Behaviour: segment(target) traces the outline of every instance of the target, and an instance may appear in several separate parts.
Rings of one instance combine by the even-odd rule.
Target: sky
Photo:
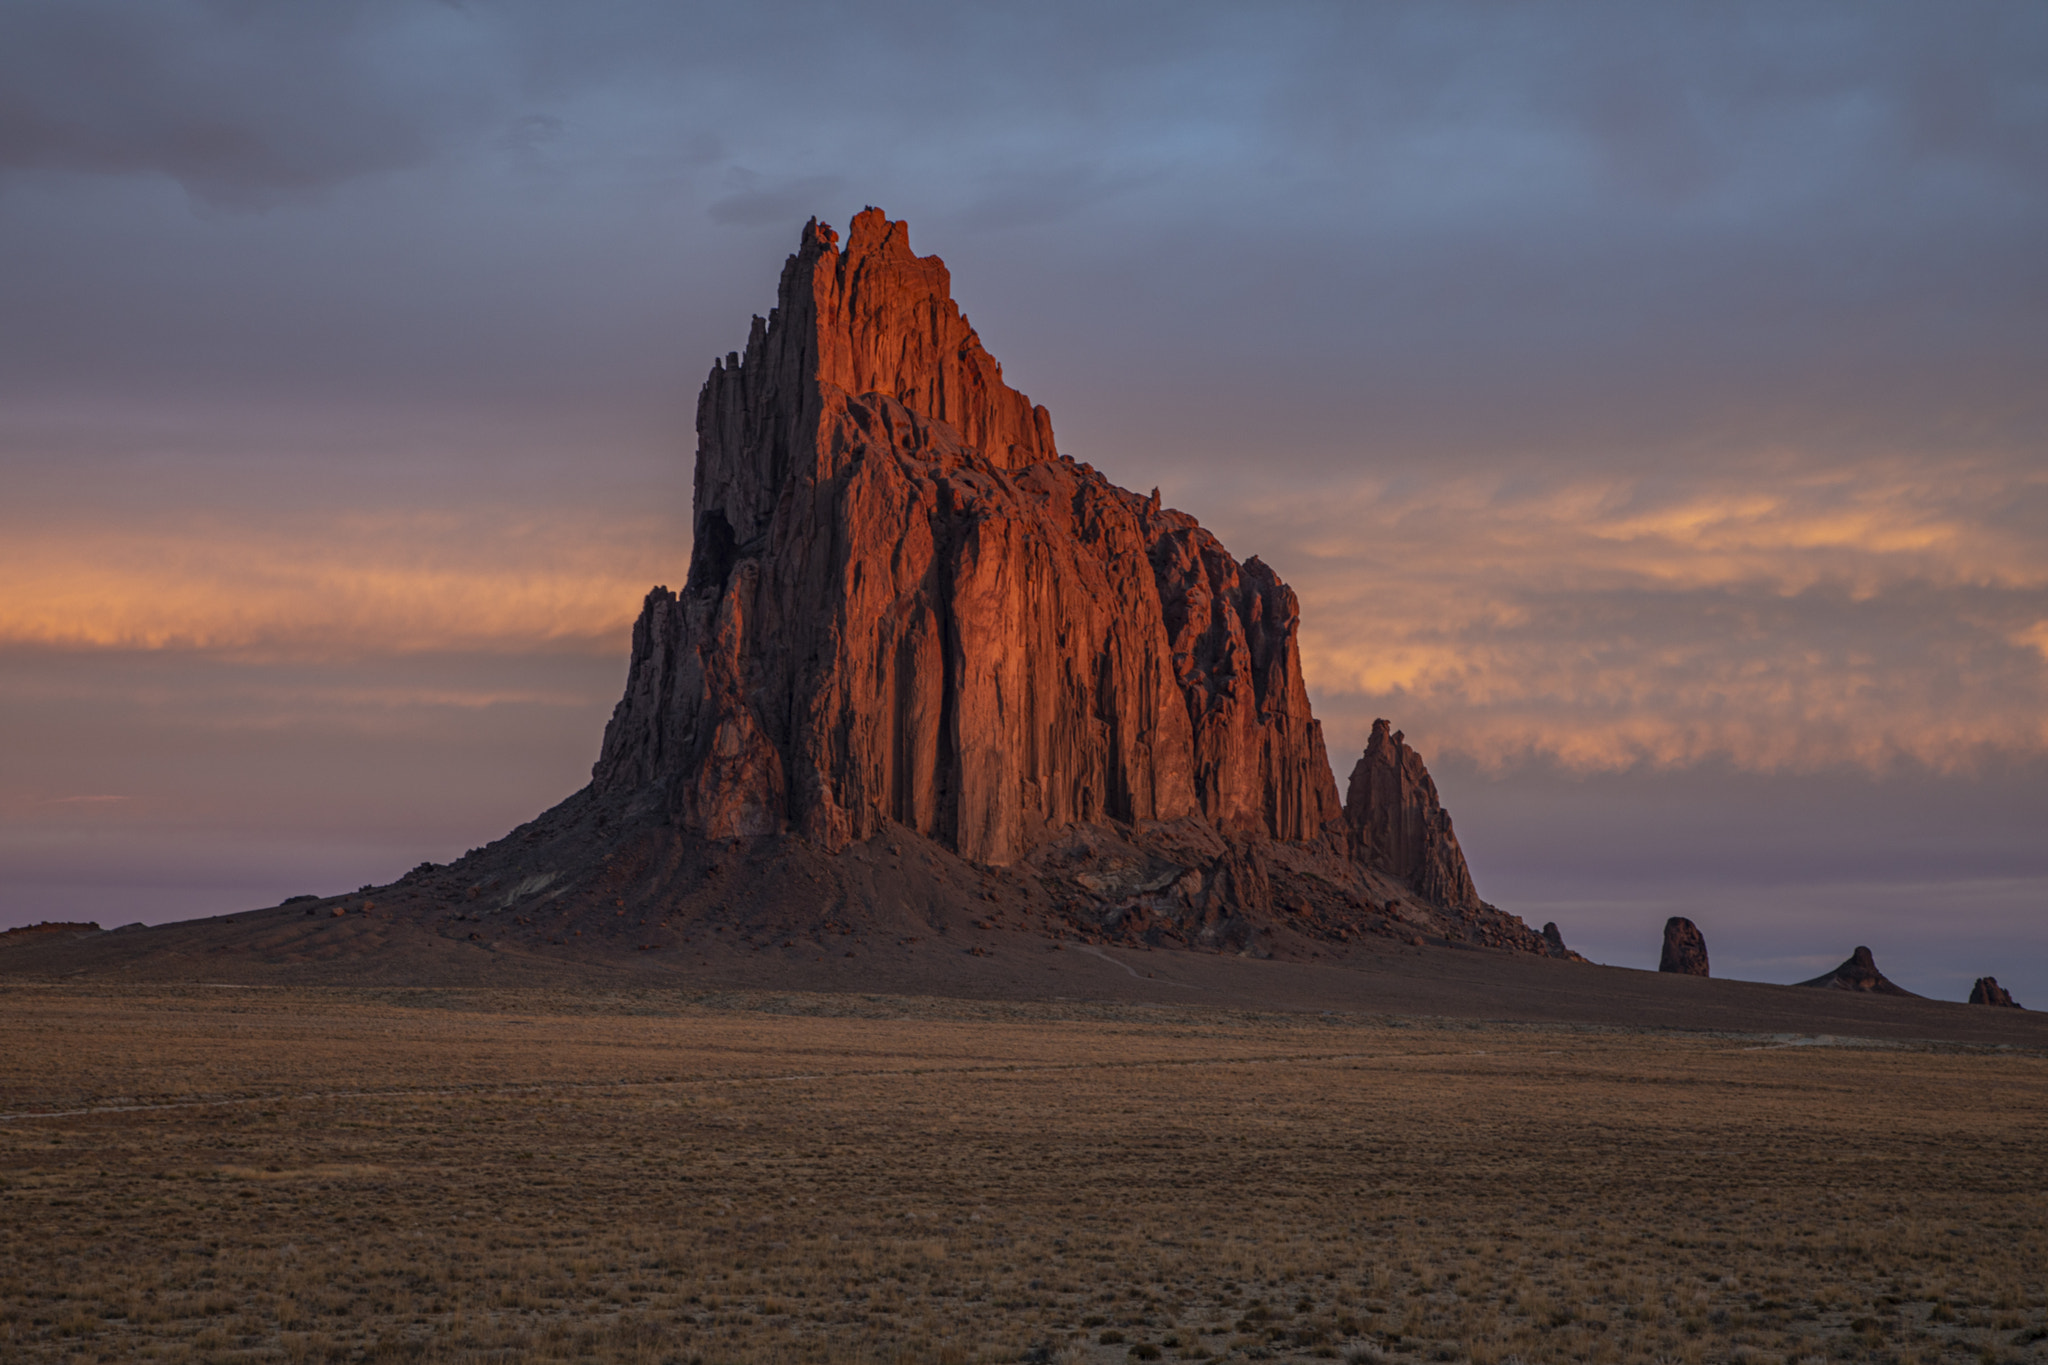
[[[1821,973],[1865,943],[1901,985],[1955,1000],[1983,973],[2048,1006],[2048,7],[2010,3],[1414,4],[643,4],[9,0],[0,17],[0,921],[159,922],[380,882],[492,839],[587,781],[644,590],[685,575],[695,394],[714,358],[742,345],[804,223],[880,205],[951,266],[956,294],[1014,385],[1050,408],[1062,449],[1201,518],[1241,558],[1265,558],[1301,595],[1304,663],[1341,785],[1376,715],[1392,718],[1430,762],[1484,895],[1604,962],[1653,968],[1666,915],[1694,918],[1720,975],[1786,982]]]

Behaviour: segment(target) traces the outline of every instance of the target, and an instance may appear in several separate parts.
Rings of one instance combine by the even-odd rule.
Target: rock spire
[[[1668,919],[1664,930],[1659,972],[1691,975],[1705,977],[1710,975],[1708,954],[1702,933],[1689,918],[1675,916]]]
[[[1344,811],[1358,854],[1400,878],[1411,881],[1421,895],[1439,904],[1459,908],[1477,907],[1480,903],[1449,816],[1419,755],[1385,719],[1376,719],[1366,747],[1350,776]]]

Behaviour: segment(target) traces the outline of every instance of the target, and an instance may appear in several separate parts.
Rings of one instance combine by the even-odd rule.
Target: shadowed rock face
[[[1827,988],[1921,998],[1889,981],[1876,968],[1871,950],[1864,946],[1858,946],[1846,961],[1830,973],[1799,984],[1803,986]]]
[[[812,221],[783,270],[776,308],[710,374],[699,398],[693,554],[683,589],[651,591],[635,628],[627,690],[607,727],[590,794],[626,822],[652,814],[709,841],[796,836],[831,854],[903,828],[982,868],[1014,867],[1176,935],[1210,941],[1222,917],[1255,910],[1339,928],[1346,924],[1565,956],[1567,951],[1481,902],[1422,758],[1380,720],[1341,805],[1300,670],[1297,597],[1260,559],[1240,562],[1194,520],[1059,454],[1048,413],[1011,388],[955,304],[943,262],[911,252],[905,227],[872,208],[855,218],[843,251],[834,230]]]
[[[1447,813],[1441,806],[1436,789],[1419,755],[1385,719],[1377,719],[1365,749],[1350,775],[1344,813],[1359,856],[1412,884],[1421,896],[1443,906],[1463,908],[1481,905]]]
[[[1692,921],[1683,917],[1670,917],[1665,925],[1659,972],[1706,977],[1710,975],[1708,954],[1702,933]]]
[[[1976,979],[1968,999],[1968,1004],[2013,1008],[2021,1008],[2008,991],[2001,987],[1993,976]]]

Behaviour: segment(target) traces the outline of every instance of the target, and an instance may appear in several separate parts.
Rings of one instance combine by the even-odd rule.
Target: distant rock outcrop
[[[582,821],[579,864],[637,834],[639,852],[609,860],[602,875],[614,910],[704,897],[731,841],[798,840],[822,898],[916,900],[928,892],[847,885],[846,851],[911,836],[943,853],[919,857],[919,873],[993,904],[1014,893],[1061,931],[1262,952],[1269,941],[1341,943],[1364,933],[1572,956],[1480,898],[1423,760],[1385,721],[1376,722],[1342,805],[1301,671],[1297,596],[1257,557],[1240,562],[1194,520],[1059,453],[1049,414],[1010,386],[951,297],[945,264],[911,251],[906,226],[871,208],[854,218],[843,250],[833,229],[812,221],[782,271],[776,308],[710,374],[698,399],[693,548],[683,587],[650,591],[634,629],[626,690],[608,724],[590,788],[495,852],[510,886],[541,876],[538,844]],[[585,875],[547,862],[549,902],[573,904]],[[725,890],[706,902],[728,910],[751,893]]]
[[[1668,919],[1664,931],[1659,972],[1706,977],[1710,975],[1708,954],[1702,933],[1689,918],[1675,916]]]
[[[1859,945],[1849,958],[1830,973],[1798,984],[1809,987],[1817,987],[1916,998],[1921,998],[1889,981],[1876,967],[1871,949]]]
[[[33,936],[56,934],[91,934],[101,932],[98,922],[71,922],[45,921],[30,925],[17,926],[0,932],[0,938],[25,938]]]
[[[2021,1008],[2008,991],[2001,987],[1993,976],[1976,979],[1968,1000],[1969,1004],[2013,1008]]]

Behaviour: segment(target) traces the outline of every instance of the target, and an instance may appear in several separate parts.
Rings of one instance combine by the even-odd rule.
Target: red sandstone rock
[[[1257,559],[1241,566],[1194,522],[1057,455],[1048,416],[1008,387],[949,297],[943,264],[910,254],[904,229],[872,209],[857,218],[844,254],[830,229],[812,224],[784,272],[778,309],[755,327],[746,352],[715,367],[700,399],[695,548],[684,591],[651,593],[636,629],[628,690],[609,727],[594,779],[601,792],[665,782],[682,826],[718,839],[797,829],[829,849],[868,837],[893,819],[983,864],[1009,864],[1072,823],[1207,818],[1228,832],[1313,840],[1339,812],[1326,753],[1300,676],[1295,595]]]
[[[1683,917],[1670,917],[1665,927],[1662,951],[1658,971],[1666,973],[1686,974],[1703,977],[1709,976],[1709,961],[1703,935],[1693,922]]]

